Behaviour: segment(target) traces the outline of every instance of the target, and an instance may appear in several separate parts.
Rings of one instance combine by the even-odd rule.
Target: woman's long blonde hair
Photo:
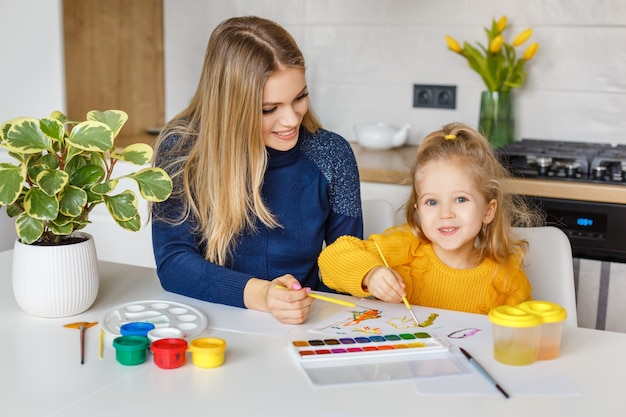
[[[497,158],[487,140],[475,130],[461,123],[454,123],[444,126],[441,130],[430,133],[419,146],[410,176],[416,185],[421,173],[420,168],[433,161],[449,160],[453,163],[460,163],[467,173],[475,182],[486,202],[496,199],[497,207],[493,221],[484,227],[475,241],[479,260],[490,257],[501,263],[508,259],[517,247],[523,254],[528,247],[525,241],[515,239],[511,233],[511,226],[537,226],[543,224],[543,219],[539,211],[530,205],[521,197],[505,190],[505,184],[510,175]],[[412,192],[406,205],[406,218],[414,234],[422,240],[428,240],[422,231],[417,209],[419,201],[416,186],[412,186]]]
[[[172,198],[178,198],[183,206],[174,218],[162,219],[170,223],[179,224],[191,214],[195,220],[195,231],[206,246],[205,259],[222,265],[226,265],[240,235],[245,231],[254,231],[259,221],[268,227],[280,227],[279,223],[263,202],[261,191],[267,164],[267,154],[262,135],[262,96],[266,79],[282,68],[305,68],[304,58],[292,36],[277,23],[257,17],[249,16],[228,19],[218,25],[210,37],[206,52],[201,76],[197,90],[188,107],[165,126],[157,144],[158,160],[167,161],[164,167],[171,175],[176,186]],[[313,112],[307,111],[301,125],[311,133],[321,127]],[[172,135],[180,138],[174,146],[168,145],[163,146]]]

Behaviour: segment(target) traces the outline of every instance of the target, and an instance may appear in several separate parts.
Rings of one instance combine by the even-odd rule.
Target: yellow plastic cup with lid
[[[201,368],[214,368],[223,364],[225,357],[226,343],[223,339],[212,337],[205,337],[193,340],[189,345],[188,351],[192,353],[192,362],[197,366]]]
[[[519,308],[541,317],[542,319],[540,343],[538,353],[538,360],[550,360],[558,357],[560,353],[563,326],[564,321],[567,317],[567,310],[558,304],[552,302],[538,301],[528,301],[518,305]]]
[[[489,319],[492,323],[494,343],[494,359],[501,363],[509,365],[528,365],[533,363],[537,360],[541,334],[541,326],[543,322],[541,317],[518,307],[510,306],[499,306],[491,310],[488,315]]]

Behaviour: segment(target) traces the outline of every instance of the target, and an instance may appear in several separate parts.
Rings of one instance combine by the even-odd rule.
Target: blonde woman
[[[269,312],[281,322],[296,324],[306,320],[313,300],[308,294],[312,289],[331,291],[320,281],[317,259],[324,243],[329,244],[342,235],[362,236],[362,221],[358,171],[352,150],[346,140],[334,133],[324,130],[310,109],[304,59],[294,39],[279,24],[257,17],[240,17],[226,20],[216,27],[209,40],[199,85],[190,105],[166,125],[157,143],[156,165],[165,168],[174,180],[174,193],[170,199],[153,207],[153,243],[158,275],[165,290],[207,301]]]

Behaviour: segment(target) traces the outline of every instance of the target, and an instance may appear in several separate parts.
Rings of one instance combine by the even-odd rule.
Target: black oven
[[[608,203],[537,197],[527,197],[533,202],[545,213],[548,225],[556,226],[567,234],[571,243],[574,257],[626,263],[626,205]]]

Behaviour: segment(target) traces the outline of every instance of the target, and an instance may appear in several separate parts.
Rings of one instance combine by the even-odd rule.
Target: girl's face
[[[286,68],[269,77],[266,82],[263,89],[262,118],[262,132],[265,145],[276,150],[285,151],[293,148],[297,143],[300,124],[309,107],[308,94],[304,71],[297,68]]]
[[[464,269],[475,266],[474,247],[474,241],[484,224],[488,224],[493,220],[497,206],[496,200],[486,201],[479,191],[475,183],[459,161],[442,161],[432,161],[419,170],[419,180],[416,184],[416,190],[418,197],[417,209],[423,234],[432,242],[435,252],[442,261],[451,267]]]

